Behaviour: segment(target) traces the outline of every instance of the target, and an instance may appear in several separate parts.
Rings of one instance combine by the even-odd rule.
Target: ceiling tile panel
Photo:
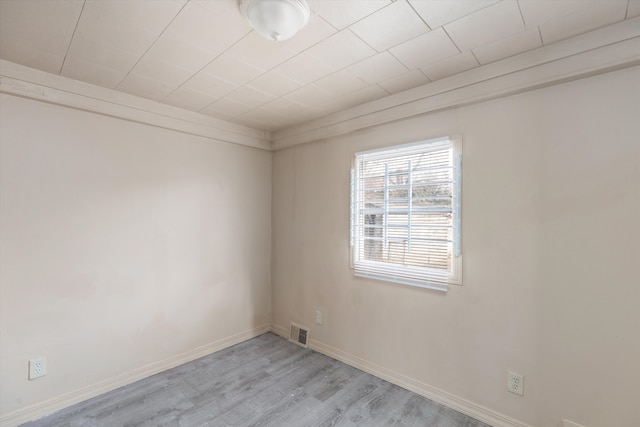
[[[481,64],[486,64],[525,52],[543,46],[537,26],[535,28],[527,30],[510,37],[485,45],[473,49],[473,53]]]
[[[319,105],[323,105],[331,101],[335,96],[312,84],[310,85],[304,86],[286,95],[285,98],[306,106],[313,108],[318,108]]]
[[[333,72],[335,69],[321,60],[316,58],[305,52],[293,57],[275,68],[276,71],[301,84],[308,84]]]
[[[97,84],[98,80],[111,82],[108,87],[115,87],[129,72],[141,56],[145,53],[180,10],[184,2],[143,0],[126,2],[120,1],[107,2],[91,0],[86,3],[77,27],[61,74],[75,78],[91,68],[109,69],[109,77],[106,81],[101,74],[87,81]],[[141,25],[134,19],[148,16]],[[120,73],[118,77],[113,73]]]
[[[600,3],[604,0],[557,0],[551,1],[529,0],[518,0],[524,21],[527,28],[531,28],[578,11],[586,7],[590,8],[595,3]]]
[[[162,81],[133,73],[130,73],[127,77],[118,87],[118,89],[136,95],[154,100],[161,100],[174,90],[177,86],[173,85],[167,85],[166,81]]]
[[[196,73],[200,71],[231,45],[239,37],[243,37],[246,28],[239,26],[235,30],[227,32],[226,27],[215,24],[219,18],[211,11],[194,3],[188,3],[181,11],[130,72],[141,77],[162,81],[172,91]],[[127,75],[123,83],[129,78]]]
[[[334,111],[355,106],[381,98],[390,94],[378,85],[371,85],[361,89],[348,93],[336,98],[332,101],[335,106]]]
[[[627,2],[618,0],[608,0],[586,4],[580,10],[565,16],[565,17],[548,21],[539,27],[543,42],[545,45],[598,28],[618,22],[623,20],[626,14],[627,8]]]
[[[221,98],[225,96],[238,88],[240,85],[223,79],[215,75],[203,71],[193,76],[179,87],[184,88],[197,92],[207,93],[215,98]]]
[[[369,46],[353,33],[349,29],[345,29],[314,46],[305,52],[316,58],[337,70],[348,66],[377,53],[374,49]]]
[[[385,6],[390,4],[393,0],[351,0],[347,1],[343,0],[313,0],[309,2],[311,9],[336,28],[341,30],[362,19]]]
[[[348,70],[363,80],[371,84],[386,80],[404,73],[408,71],[406,67],[388,52],[382,52],[357,63],[349,67]]]
[[[640,0],[629,0],[626,18],[630,19],[634,17],[640,16]]]
[[[240,85],[244,84],[254,79],[263,73],[265,71],[252,65],[246,63],[226,53],[216,58],[216,59],[207,65],[202,71],[219,77],[230,82]]]
[[[116,1],[94,0],[86,0],[84,9],[98,9],[102,12],[101,16],[106,20],[112,22],[122,22],[124,27],[133,25],[142,30],[155,34],[160,34],[166,27],[177,15],[187,2],[187,0],[120,0]]]
[[[282,96],[300,87],[301,84],[273,70],[264,74],[249,83],[250,86],[257,89],[275,96]]]
[[[144,64],[152,64],[156,66],[160,64],[168,64],[173,65],[188,72],[189,76],[199,71],[216,58],[216,54],[200,49],[197,45],[188,44],[182,41],[165,38],[161,38],[153,45],[135,66],[132,70],[138,73],[144,73],[154,77],[157,74],[161,74],[163,70],[147,67]]]
[[[252,106],[257,107],[262,105],[274,99],[275,96],[259,90],[250,86],[242,86],[225,97],[227,99],[238,102],[243,104]]]
[[[306,114],[309,114],[311,110],[308,107],[294,101],[285,97],[279,97],[269,102],[261,107],[262,108],[267,109],[286,117],[300,117]]]
[[[241,13],[238,0],[191,0],[189,1],[211,11],[216,17],[216,22],[222,23],[228,25],[241,26],[248,30],[252,29],[250,26],[244,19]]]
[[[393,3],[367,17],[351,26],[351,30],[371,46],[380,52],[419,35],[429,31],[428,27],[405,0],[398,0]]]
[[[336,29],[319,16],[312,14],[307,25],[293,37],[280,43],[278,43],[290,50],[296,52],[301,52],[318,43],[337,32]]]
[[[1,0],[0,5],[0,55],[4,59],[55,74],[60,72],[69,45],[83,6],[83,0],[62,0],[54,2],[47,0]]]
[[[439,61],[445,58],[456,55],[460,52],[442,28],[438,28],[399,45],[389,50],[394,56],[410,69],[422,67]]]
[[[478,46],[490,43],[505,37],[511,36],[524,30],[524,26],[518,5],[516,0],[503,0],[503,1],[485,8],[445,25],[445,29],[455,43],[462,51],[469,50]]]
[[[423,74],[419,69],[415,69],[398,76],[378,83],[378,85],[390,93],[397,93],[429,83],[430,79]]]
[[[69,77],[69,69],[72,59],[83,62],[87,64],[91,63],[95,66],[108,68],[119,73],[119,78],[115,83],[115,85],[121,81],[136,63],[144,51],[134,53],[129,50],[124,50],[107,42],[108,38],[98,40],[94,40],[81,36],[75,36],[71,45],[61,74]]]
[[[446,59],[437,63],[421,68],[422,72],[433,81],[437,80],[469,70],[478,67],[479,63],[471,52],[468,51],[463,53]]]
[[[214,116],[237,117],[255,108],[254,106],[246,105],[236,101],[227,98],[223,98],[219,100],[201,110],[201,112]]]
[[[193,111],[197,111],[202,109],[218,99],[209,92],[203,92],[195,91],[183,86],[179,88],[167,96],[162,102]]]
[[[429,26],[433,29],[465,16],[490,5],[498,2],[500,0],[409,0],[410,3]]]
[[[297,52],[288,49],[284,44],[276,43],[263,37],[254,31],[252,31],[241,39],[224,53],[233,57],[237,60],[253,66],[264,71],[267,71],[279,64],[294,56]]]
[[[96,62],[84,60],[80,58],[68,56],[65,61],[62,75],[77,80],[109,88],[115,88],[121,81],[124,73],[120,70],[115,70]]]
[[[215,57],[224,51],[251,30],[247,23],[241,19],[231,21],[222,15],[202,6],[198,3],[189,2],[180,12],[163,33],[160,39],[169,39],[193,46],[202,51],[212,53]]]
[[[54,74],[58,74],[63,63],[64,59],[64,55],[53,51],[42,51],[30,40],[23,39],[13,40],[4,37],[0,33],[0,54],[3,59],[37,69]]]
[[[92,1],[87,3],[83,9],[81,18],[78,23],[70,49],[70,55],[74,50],[75,44],[81,42],[83,46],[90,45],[94,43],[129,52],[134,55],[140,56],[148,49],[161,33],[173,16],[168,16],[164,25],[153,32],[147,30],[143,27],[138,25],[123,13],[129,8],[123,7],[122,13],[116,13],[115,6],[127,6],[127,2],[98,2]],[[144,1],[149,7],[149,9],[153,9],[153,4]],[[108,5],[107,10],[102,9]]]
[[[346,69],[343,69],[316,81],[314,85],[327,92],[334,95],[341,95],[356,90],[361,89],[368,86],[368,83],[359,78]]]
[[[153,59],[146,55],[123,80],[118,87],[127,87],[134,75],[138,78],[144,78],[162,82],[167,94],[175,89],[187,80],[193,75],[193,71],[185,69],[175,64],[180,64],[179,60],[170,62],[159,59]]]

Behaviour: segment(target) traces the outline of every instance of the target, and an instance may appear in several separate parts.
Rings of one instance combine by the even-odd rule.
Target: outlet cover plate
[[[47,361],[46,357],[42,357],[38,358],[29,360],[29,373],[28,380],[32,380],[46,375],[47,371]]]
[[[507,390],[512,393],[522,396],[524,395],[524,376],[520,374],[509,371],[507,373]]]

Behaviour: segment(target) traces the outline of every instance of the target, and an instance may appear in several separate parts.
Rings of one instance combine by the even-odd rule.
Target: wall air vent
[[[290,326],[290,330],[289,341],[306,348],[308,347],[308,343],[309,329],[305,327],[296,324],[292,322]]]

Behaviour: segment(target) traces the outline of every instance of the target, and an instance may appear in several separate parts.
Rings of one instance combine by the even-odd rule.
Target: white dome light
[[[307,24],[310,16],[310,8],[305,0],[243,0],[241,5],[242,13],[249,23],[258,33],[267,38],[276,41],[283,41],[289,39]]]

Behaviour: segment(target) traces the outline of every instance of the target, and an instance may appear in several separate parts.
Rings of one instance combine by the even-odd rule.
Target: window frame
[[[462,241],[461,237],[462,175],[462,135],[447,136],[352,153],[350,200],[350,266],[354,271],[354,276],[443,291],[447,291],[450,284],[462,285]],[[366,219],[361,220],[362,224],[357,224],[358,208],[365,202],[361,200],[356,200],[359,182],[357,174],[359,162],[379,158],[391,158],[414,153],[424,153],[443,149],[443,147],[451,147],[452,153],[451,213],[452,217],[451,226],[452,233],[451,250],[451,271],[432,268],[403,265],[399,263],[394,263],[357,259],[359,249],[357,245],[365,240],[364,235],[358,239],[356,235],[356,227],[365,225]],[[383,227],[384,233],[389,228],[385,223]],[[409,221],[408,230],[412,229]],[[389,184],[385,184],[385,190]]]

